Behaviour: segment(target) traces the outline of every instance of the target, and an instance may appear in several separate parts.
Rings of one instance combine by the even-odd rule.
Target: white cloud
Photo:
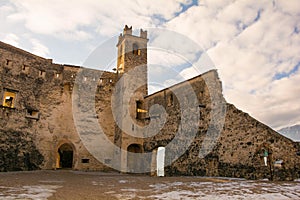
[[[300,10],[295,9],[300,1],[294,1],[290,3],[287,1],[228,1],[217,1],[201,1],[198,7],[194,7],[167,23],[166,27],[179,32],[189,37],[200,44],[207,50],[208,54],[218,70],[223,83],[225,96],[228,101],[260,120],[275,128],[289,124],[293,124],[300,123],[300,118],[294,116],[300,116],[299,102],[300,94],[296,92],[299,71],[295,72],[289,77],[284,78],[280,80],[275,80],[276,74],[286,73],[287,75],[300,61],[300,38],[299,34],[300,26]],[[182,75],[189,77],[195,73],[192,67],[181,72]]]
[[[19,37],[16,35],[12,33],[8,33],[10,34],[7,34],[5,38],[4,37],[3,42],[7,43],[14,46],[19,47]]]
[[[136,27],[151,26],[153,25],[153,19],[157,17],[163,20],[169,20],[174,17],[176,13],[181,11],[182,7],[182,4],[188,4],[192,1],[186,0],[169,1],[167,7],[163,1],[125,0],[121,1],[101,0],[103,1],[88,0],[84,1],[76,0],[72,1],[50,0],[46,1],[32,0],[22,1],[24,0],[11,0],[15,7],[15,12],[9,15],[7,18],[13,22],[20,22],[24,23],[26,28],[35,33],[49,35],[58,34],[57,36],[82,29],[89,27],[93,27],[100,33],[107,36],[111,36],[119,32],[120,28],[124,26],[124,24],[128,23]]]
[[[49,54],[49,49],[45,46],[39,41],[35,39],[31,39],[30,41],[32,45],[32,50],[31,52],[39,56],[43,57],[47,57]]]

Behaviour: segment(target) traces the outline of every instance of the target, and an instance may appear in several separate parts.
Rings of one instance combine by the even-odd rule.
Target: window
[[[35,119],[39,119],[39,111],[30,109],[27,109],[27,112],[26,117],[29,118]]]
[[[62,75],[60,73],[56,73],[55,76],[57,78],[58,78]]]
[[[23,73],[28,74],[29,72],[29,66],[25,65],[23,65],[22,70]]]
[[[4,92],[2,105],[3,107],[14,108],[15,106],[16,99],[17,93],[16,91],[9,90],[5,90]]]
[[[148,112],[147,111],[143,109],[142,108],[142,102],[140,101],[136,101],[136,119],[141,119],[145,118],[144,114]]]
[[[46,72],[41,70],[39,72],[39,77],[41,78],[45,78]]]
[[[135,42],[133,45],[133,54],[136,55],[140,55],[141,51],[140,53],[140,49],[139,49],[137,44]]]
[[[89,163],[89,159],[84,158],[84,159],[81,160],[82,163]]]
[[[12,60],[7,59],[6,62],[6,66],[11,66],[12,64]]]

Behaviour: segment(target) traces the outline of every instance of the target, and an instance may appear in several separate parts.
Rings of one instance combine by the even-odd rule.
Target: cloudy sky
[[[198,0],[84,0],[63,1],[59,0],[0,0],[0,40],[46,58],[52,58],[55,63],[82,65],[93,50],[102,43],[119,34],[126,23],[137,29],[142,28],[146,29],[161,28],[181,34],[201,47],[217,69],[223,83],[224,93],[226,100],[259,120],[275,129],[290,125],[300,124],[300,30],[300,0]],[[167,58],[168,62],[180,62],[180,67],[176,67],[176,72],[184,77],[191,77],[197,75],[191,66],[182,64],[180,60],[170,57],[163,52],[157,55]],[[194,63],[202,63],[203,58],[190,56]],[[193,55],[200,55],[196,52],[188,52],[185,56],[189,58],[188,54]],[[167,86],[173,80],[163,80]],[[193,50],[192,46],[187,52]]]

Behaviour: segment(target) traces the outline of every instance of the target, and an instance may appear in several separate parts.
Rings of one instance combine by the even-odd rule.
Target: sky
[[[166,51],[149,50],[149,60],[156,56],[159,63],[163,60],[168,67],[153,67],[152,72],[159,78],[164,77],[159,84],[152,84],[150,89],[154,90],[164,86],[168,86],[175,83],[178,75],[187,79],[197,75],[192,65],[184,64],[184,60],[194,64],[200,63],[213,64],[216,69],[223,84],[223,93],[226,100],[245,112],[276,130],[283,127],[300,124],[300,15],[300,0],[294,0],[171,0],[75,0],[71,1],[51,0],[44,1],[38,0],[0,0],[0,40],[40,56],[53,59],[54,63],[82,65],[93,50],[106,41],[120,34],[126,23],[134,29],[148,29],[151,36],[151,30],[160,29],[171,31],[182,36],[202,49],[201,53],[191,46],[183,45],[185,51],[184,58],[174,56]],[[154,46],[158,40],[150,39],[148,46]],[[165,76],[166,72],[171,70],[177,73]]]

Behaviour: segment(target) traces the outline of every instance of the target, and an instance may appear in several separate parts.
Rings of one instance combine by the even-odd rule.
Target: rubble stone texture
[[[139,37],[132,35],[132,29],[126,26],[119,38],[117,72],[115,73],[89,69],[77,66],[55,64],[51,60],[42,58],[7,44],[0,42],[0,74],[1,78],[0,93],[1,97],[0,122],[0,171],[47,169],[55,169],[63,167],[64,160],[71,160],[71,168],[77,170],[113,170],[108,166],[113,162],[120,166],[120,171],[129,172],[141,172],[146,169],[151,170],[151,174],[155,174],[157,147],[166,147],[166,163],[171,164],[165,168],[167,176],[179,175],[216,176],[239,177],[251,179],[269,178],[275,180],[292,180],[299,177],[300,167],[299,144],[283,136],[225,101],[222,94],[222,86],[216,71],[212,70],[181,83],[149,95],[147,93],[147,32],[141,30]],[[102,162],[96,159],[94,155],[90,153],[91,149],[83,144],[85,142],[78,132],[92,136],[97,134],[94,127],[87,126],[92,121],[97,121],[109,141],[125,151],[108,150]],[[265,148],[269,151],[268,166],[264,165],[262,152]],[[153,109],[157,104],[164,107],[165,115]],[[148,153],[147,158],[142,161],[137,153]],[[283,165],[273,166],[276,160],[282,160]],[[80,112],[79,119],[74,117],[74,112]],[[146,136],[138,138],[133,135]],[[152,131],[157,134],[151,136]],[[129,104],[126,100],[128,94]],[[132,94],[127,92],[134,90]],[[89,98],[92,92],[93,98]],[[124,106],[129,108],[124,110]]]

